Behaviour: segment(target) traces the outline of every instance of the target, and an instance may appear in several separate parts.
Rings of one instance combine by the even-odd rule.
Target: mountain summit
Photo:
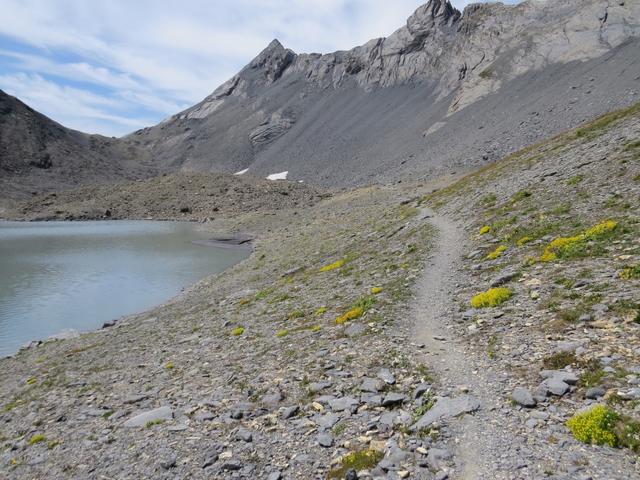
[[[258,176],[287,170],[293,178],[330,185],[362,184],[377,179],[393,179],[411,173],[427,176],[470,167],[574,125],[604,111],[638,99],[640,4],[633,2],[611,2],[603,0],[529,1],[513,6],[499,4],[473,4],[460,13],[448,0],[431,0],[416,10],[407,23],[387,38],[374,39],[351,50],[323,54],[296,54],[275,40],[235,76],[200,103],[155,127],[134,133],[126,140],[151,151],[162,167],[235,172],[247,169]]]

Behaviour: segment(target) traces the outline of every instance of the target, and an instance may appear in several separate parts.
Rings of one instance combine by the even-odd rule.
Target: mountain
[[[139,161],[139,156],[133,151],[131,146],[118,140],[97,135],[91,135],[68,129],[39,113],[15,98],[0,90],[0,190],[4,198],[24,198],[35,192],[63,189],[89,183],[110,182],[153,174],[154,168]]]
[[[640,2],[604,0],[529,0],[513,7],[499,3],[470,5],[461,13],[447,0],[431,0],[416,10],[404,26],[387,38],[374,39],[351,50],[324,54],[297,54],[275,40],[235,76],[198,104],[158,124],[117,140],[68,130],[5,94],[0,94],[0,161],[2,197],[25,197],[32,190],[43,192],[86,184],[149,177],[162,173],[197,171],[231,173],[247,170],[248,175],[263,176],[287,171],[290,179],[331,187],[340,187],[439,176],[472,169],[579,124],[605,112],[632,104],[640,99]]]
[[[640,3],[602,0],[528,1],[514,7],[501,4],[473,4],[460,13],[446,0],[431,0],[409,17],[407,24],[387,38],[376,39],[354,49],[327,54],[296,54],[275,40],[244,69],[201,102],[154,127],[133,133],[125,141],[151,153],[164,169],[243,171],[262,176],[289,170],[290,178],[328,185],[354,185],[418,175],[423,177],[474,167],[612,109],[640,99]]]

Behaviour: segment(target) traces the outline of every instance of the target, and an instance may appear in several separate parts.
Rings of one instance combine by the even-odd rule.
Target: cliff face
[[[165,169],[244,171],[261,176],[287,170],[293,178],[332,185],[356,184],[398,178],[408,174],[432,175],[475,165],[636,99],[640,60],[636,40],[640,33],[640,3],[599,0],[568,0],[563,2],[531,0],[513,7],[500,4],[473,4],[460,13],[446,0],[432,0],[415,11],[404,26],[387,38],[375,39],[351,50],[324,54],[296,54],[275,40],[246,67],[199,104],[150,129],[137,132],[127,138],[131,144],[149,150]],[[582,91],[586,98],[575,98]]]

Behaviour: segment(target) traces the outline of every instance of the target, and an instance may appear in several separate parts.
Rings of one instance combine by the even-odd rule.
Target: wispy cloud
[[[192,0],[181,2],[154,0],[91,2],[83,0],[0,0],[0,11],[11,13],[0,16],[0,87],[56,120],[73,128],[112,135],[119,135],[156,122],[202,99],[249,61],[273,38],[278,38],[287,46],[299,52],[323,52],[349,48],[373,38],[390,34],[425,0],[237,0]],[[459,0],[452,3],[460,8],[470,2]]]

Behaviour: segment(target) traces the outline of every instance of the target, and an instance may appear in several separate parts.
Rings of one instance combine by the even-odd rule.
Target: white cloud
[[[12,14],[0,16],[0,62],[8,64],[0,81],[0,88],[10,89],[38,110],[46,111],[57,120],[78,128],[83,125],[81,114],[72,112],[71,107],[86,113],[87,124],[97,125],[103,131],[123,133],[143,125],[142,121],[153,123],[203,98],[234,74],[274,38],[298,52],[323,52],[351,48],[372,38],[388,35],[401,26],[412,12],[426,0],[248,0],[193,0],[178,2],[171,0],[111,0],[107,2],[88,2],[84,0],[0,0],[0,11]],[[30,88],[43,90],[31,92],[15,83],[18,74],[23,74]],[[53,108],[63,95],[69,95],[66,108]],[[104,128],[94,122],[102,110]],[[470,2],[458,0],[453,3],[460,8]],[[129,120],[123,103],[130,102]],[[15,43],[27,46],[16,51]],[[98,97],[108,100],[107,104],[100,104]],[[54,81],[60,86],[54,95]],[[5,45],[2,38],[12,40]]]

